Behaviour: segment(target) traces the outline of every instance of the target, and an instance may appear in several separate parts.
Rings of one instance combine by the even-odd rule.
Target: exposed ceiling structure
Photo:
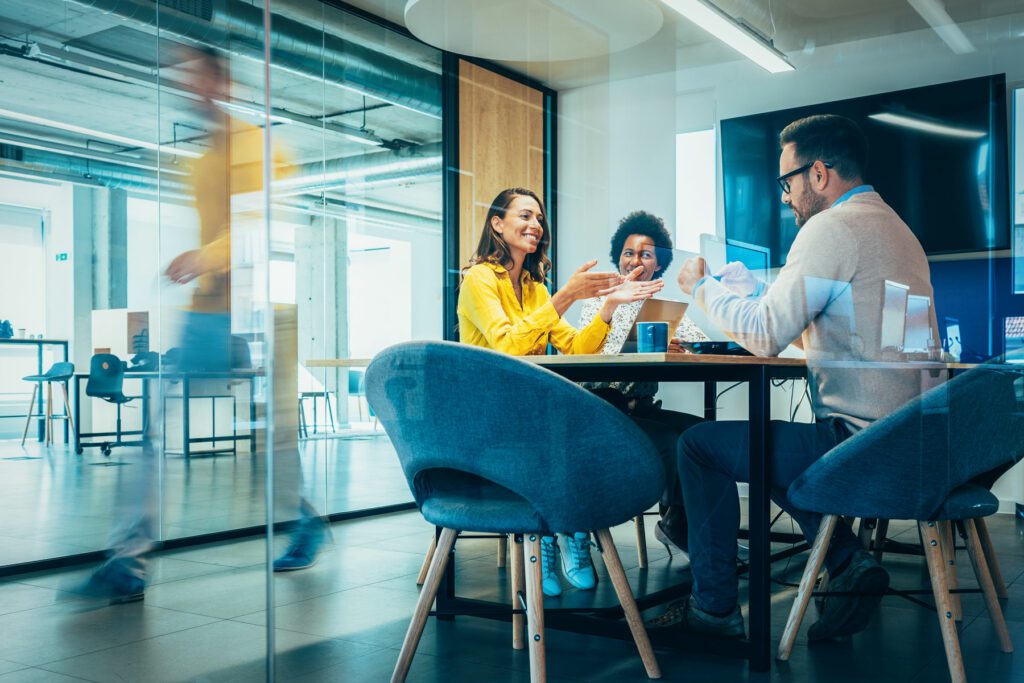
[[[4,0],[0,11],[0,172],[122,188],[142,194],[161,192],[164,199],[186,200],[188,163],[208,149],[209,130],[189,80],[195,53],[183,47],[212,45],[230,58],[231,97],[219,105],[234,117],[260,126],[264,119],[263,27],[261,10],[242,0],[200,2],[137,0]],[[439,230],[441,195],[440,54],[431,48],[317,2],[274,2],[271,93],[273,135],[294,165],[283,202],[306,211],[328,208],[333,216],[355,211],[369,221],[403,223],[415,229]]]
[[[712,0],[719,8],[774,42],[775,46],[786,53],[806,53],[820,47],[929,29],[929,24],[907,0],[716,0]],[[664,20],[661,30],[651,39],[636,47],[609,55],[576,60],[503,62],[504,66],[535,79],[557,90],[562,90],[610,81],[703,66],[742,59],[738,54],[662,4]],[[980,23],[986,25],[980,36],[972,36],[982,50],[986,43],[1021,37],[1024,32],[1024,4],[1019,0],[935,0],[957,24]],[[351,4],[397,24],[404,25],[405,0],[347,0]],[[992,24],[1004,30],[990,31]],[[1001,18],[1013,18],[1005,23]]]

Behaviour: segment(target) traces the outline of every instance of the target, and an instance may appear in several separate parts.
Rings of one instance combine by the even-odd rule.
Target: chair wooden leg
[[[600,529],[595,532],[601,547],[602,556],[631,632],[649,678],[654,679],[661,678],[661,672],[649,638],[612,537],[609,529]]]
[[[67,419],[71,430],[70,435],[73,440],[76,428],[73,418],[69,402],[69,396],[67,383],[61,383],[61,387],[63,395],[66,419]]]
[[[457,535],[456,530],[445,528],[441,533],[436,550],[433,555],[424,586],[418,598],[413,617],[402,645],[398,660],[391,679],[391,683],[403,683],[407,676],[430,610],[434,601],[448,561],[450,551]]]
[[[32,382],[33,386],[32,397],[29,404],[29,408],[27,416],[21,444],[24,447],[27,435],[27,432],[31,423],[35,407],[35,403],[38,389],[38,383]]]
[[[435,552],[437,539],[435,534],[432,534],[429,546],[416,581],[416,585],[421,586],[424,584],[433,556]]]
[[[507,566],[508,544],[508,536],[503,534],[499,536],[497,546],[497,568],[504,568]]]
[[[879,519],[876,528],[873,548],[876,561],[881,562],[884,550],[889,522],[889,520],[883,519]]]
[[[956,564],[955,545],[955,535],[953,531],[953,523],[948,521],[937,522],[944,564],[946,568],[947,580],[947,585],[950,591],[959,590],[959,583]],[[962,602],[959,593],[950,592],[950,597],[955,620],[959,622],[963,620]]]
[[[979,518],[975,520],[976,528],[981,546],[984,552],[985,557],[995,588],[997,595],[1000,599],[1008,599],[1008,593],[1005,581],[987,528],[987,524],[985,518]]]
[[[639,568],[644,569],[648,568],[648,560],[646,538],[644,516],[642,512],[641,514],[635,517],[635,524],[637,545],[638,563]]]
[[[950,676],[953,683],[966,683],[966,679],[954,615],[946,578],[947,574],[942,551],[939,530],[936,523],[919,521],[918,525],[923,541],[924,550],[932,585]]]
[[[546,662],[544,632],[543,596],[542,585],[541,534],[529,534],[526,551],[525,574],[525,583],[527,603],[527,628],[530,664],[531,683],[546,683]]]
[[[520,601],[520,596],[524,595],[525,583],[524,555],[523,540],[522,535],[512,535],[511,558],[512,566],[511,570],[512,606],[513,610],[522,609],[523,605]],[[513,634],[513,649],[522,650],[525,646],[524,632],[525,626],[525,616],[521,614],[513,614],[512,620]]]
[[[999,600],[976,527],[975,520],[968,519],[964,521],[967,550],[976,576],[983,591],[989,613],[999,639],[1002,651],[1006,653],[1013,653],[1013,646],[1000,605]]]
[[[826,555],[829,544],[837,522],[837,515],[825,515],[821,521],[792,607],[778,649],[777,659],[784,661],[788,660],[791,654],[795,639],[813,592],[814,585]]]
[[[46,389],[45,418],[45,445],[48,447],[53,445],[53,429],[52,425],[53,413],[53,401],[52,382],[46,382]]]

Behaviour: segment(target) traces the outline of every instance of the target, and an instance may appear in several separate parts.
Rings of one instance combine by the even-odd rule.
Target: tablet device
[[[655,298],[650,298],[644,302],[627,336],[627,341],[636,342],[637,338],[637,323],[646,322],[667,322],[669,327],[669,338],[671,339],[686,313],[688,307],[687,303]]]

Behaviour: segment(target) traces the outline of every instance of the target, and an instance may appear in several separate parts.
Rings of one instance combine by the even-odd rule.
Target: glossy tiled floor
[[[118,515],[118,502],[131,493],[131,474],[140,466],[141,448],[116,448],[108,459],[92,448],[78,456],[61,444],[48,449],[30,440],[23,449],[19,440],[0,441],[0,496],[5,514],[0,515],[0,566],[105,549],[108,532]],[[185,458],[168,454],[159,473],[160,538],[172,539],[265,524],[263,460],[241,449],[237,455]],[[321,513],[337,513],[411,501],[411,497],[390,443],[381,431],[352,438],[312,439],[300,443],[306,494]]]
[[[86,576],[87,569],[20,576],[0,584],[0,681],[256,681],[265,679],[266,625],[265,543],[247,540],[163,553],[153,563],[153,577],[144,603],[95,608],[63,590]],[[418,593],[414,581],[431,531],[414,512],[335,524],[333,540],[315,567],[273,579],[277,681],[387,681]],[[790,663],[774,665],[771,674],[749,674],[743,662],[707,655],[659,651],[665,681],[919,682],[948,680],[935,613],[890,596],[867,631],[847,641],[808,647],[802,632]],[[409,680],[442,683],[528,680],[528,655],[511,649],[507,623],[461,616],[450,622],[429,621]],[[644,681],[643,669],[631,643],[553,631],[547,640],[550,681]],[[981,597],[966,595],[961,638],[971,682],[1024,682],[1021,656],[1000,654]],[[989,523],[1011,591],[1005,610],[1017,645],[1024,648],[1024,546],[1020,529],[1010,516],[998,516]],[[460,595],[503,599],[507,594],[505,571],[495,569],[494,540],[460,540],[457,577]],[[650,569],[637,570],[633,529],[627,525],[616,530],[617,544],[634,588],[654,588],[681,577],[678,569],[652,539]],[[920,587],[926,575],[921,559],[891,556],[885,561],[897,588]],[[594,595],[569,591],[548,606],[605,603],[610,599],[610,583],[603,580]],[[772,633],[779,637],[792,590],[777,584]],[[777,579],[793,581],[802,565],[803,555],[774,566]],[[962,585],[973,585],[968,561],[960,551]],[[894,529],[905,541],[917,538],[912,528],[902,525]]]

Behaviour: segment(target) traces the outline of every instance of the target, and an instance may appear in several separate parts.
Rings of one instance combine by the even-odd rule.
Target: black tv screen
[[[779,132],[792,121],[813,114],[838,114],[858,122],[869,142],[869,160],[865,179],[912,229],[928,254],[949,253],[1009,248],[1010,237],[1005,75],[996,75],[723,120],[721,132],[726,237],[769,248],[773,266],[782,265],[797,231],[791,210],[782,203],[778,184]]]

